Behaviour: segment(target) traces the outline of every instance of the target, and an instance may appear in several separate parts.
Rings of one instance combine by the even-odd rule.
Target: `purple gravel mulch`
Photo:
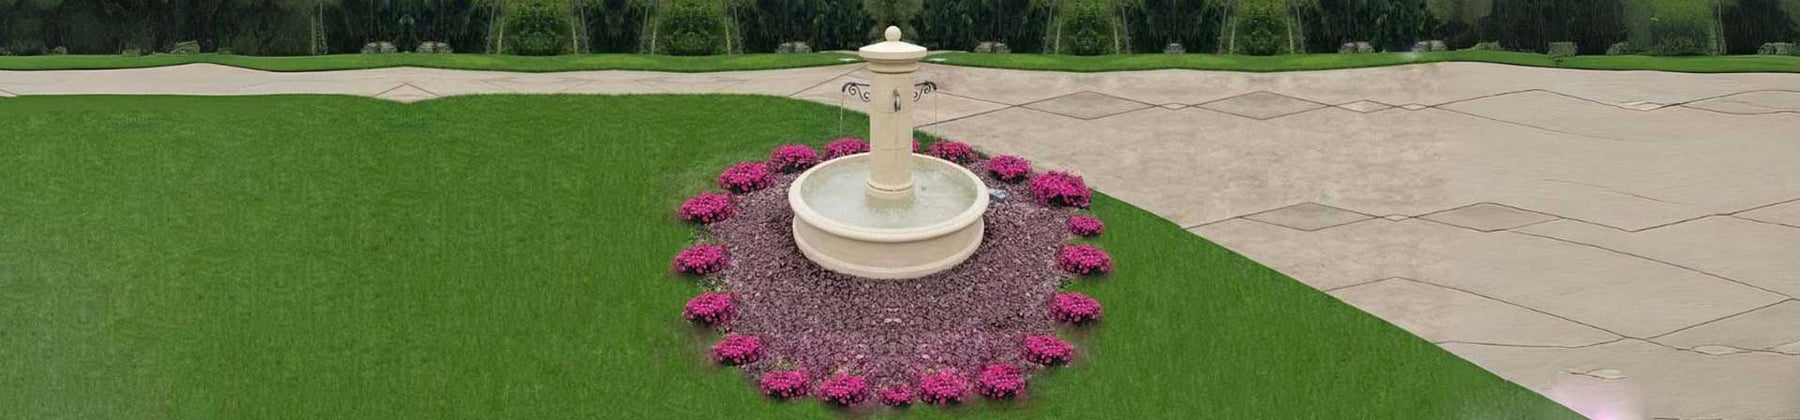
[[[1053,265],[1059,244],[1071,237],[1064,223],[1073,211],[1035,204],[1026,185],[994,181],[982,161],[966,165],[991,187],[1011,193],[1007,200],[994,200],[985,214],[985,238],[975,255],[957,267],[928,277],[905,280],[872,280],[842,275],[820,268],[800,254],[791,235],[792,212],[787,203],[787,189],[797,174],[778,175],[774,186],[738,196],[736,216],[705,226],[720,243],[726,244],[735,264],[721,275],[719,282],[739,298],[737,313],[722,329],[762,337],[768,357],[745,367],[755,374],[783,366],[797,366],[824,375],[842,369],[867,377],[873,385],[910,382],[929,370],[948,367],[972,374],[988,363],[1019,363],[1022,337],[1052,333],[1056,322],[1048,316],[1049,300],[1067,276]]]

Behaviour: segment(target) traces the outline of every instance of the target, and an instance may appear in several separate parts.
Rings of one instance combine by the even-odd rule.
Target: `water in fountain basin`
[[[809,176],[801,191],[801,198],[813,209],[826,218],[851,226],[876,229],[904,229],[925,227],[946,221],[968,209],[976,200],[976,190],[972,182],[977,182],[953,168],[930,162],[916,160],[913,169],[914,195],[911,201],[898,203],[880,202],[867,196],[866,190],[870,167],[867,158],[835,164]]]

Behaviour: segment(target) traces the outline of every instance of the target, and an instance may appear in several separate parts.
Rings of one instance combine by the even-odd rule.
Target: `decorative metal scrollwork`
[[[841,92],[851,96],[860,98],[863,102],[868,102],[871,100],[870,95],[870,89],[871,85],[866,83],[848,82],[841,87]]]
[[[913,99],[915,102],[921,99],[923,95],[931,94],[938,89],[937,85],[933,82],[929,81],[913,84]]]
[[[840,92],[859,99],[864,102],[871,102],[871,85],[867,83],[853,82],[847,82],[841,87]],[[938,86],[933,82],[928,81],[914,84],[912,91],[912,97],[915,102],[920,100],[924,96],[932,93],[938,90]]]

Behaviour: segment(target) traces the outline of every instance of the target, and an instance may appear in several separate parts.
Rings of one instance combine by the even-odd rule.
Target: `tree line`
[[[1748,54],[1767,42],[1794,42],[1800,0],[0,0],[0,54],[138,54],[181,50],[256,55],[299,55],[360,52],[371,43],[389,43],[398,51],[413,51],[425,42],[442,43],[455,52],[537,54],[594,53],[708,54],[775,51],[783,42],[802,41],[815,50],[851,50],[877,39],[880,28],[896,24],[907,31],[909,40],[936,49],[970,50],[985,42],[1002,42],[1015,52],[1098,53],[1157,53],[1176,43],[1188,52],[1273,53],[1332,52],[1345,42],[1367,42],[1382,50],[1401,51],[1422,40],[1443,40],[1454,49],[1489,42],[1509,50],[1544,51],[1551,42],[1576,42],[1583,54],[1599,54],[1625,46],[1636,52],[1675,54]]]

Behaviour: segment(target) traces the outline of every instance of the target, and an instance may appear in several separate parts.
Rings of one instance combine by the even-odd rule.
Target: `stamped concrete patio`
[[[1178,70],[1084,74],[928,66],[922,74],[941,88],[914,115],[925,131],[1083,173],[1092,185],[1413,332],[1497,374],[1591,416],[1606,418],[1800,418],[1800,188],[1800,74],[1694,74],[1562,70],[1470,63],[1442,63],[1368,69],[1262,74]],[[452,95],[499,93],[738,93],[780,95],[840,105],[842,82],[863,79],[859,64],[805,69],[695,74],[614,71],[531,74],[405,68],[311,73],[273,73],[209,65],[126,70],[0,72],[0,95],[125,94],[241,95],[315,93],[359,95],[408,102]]]

